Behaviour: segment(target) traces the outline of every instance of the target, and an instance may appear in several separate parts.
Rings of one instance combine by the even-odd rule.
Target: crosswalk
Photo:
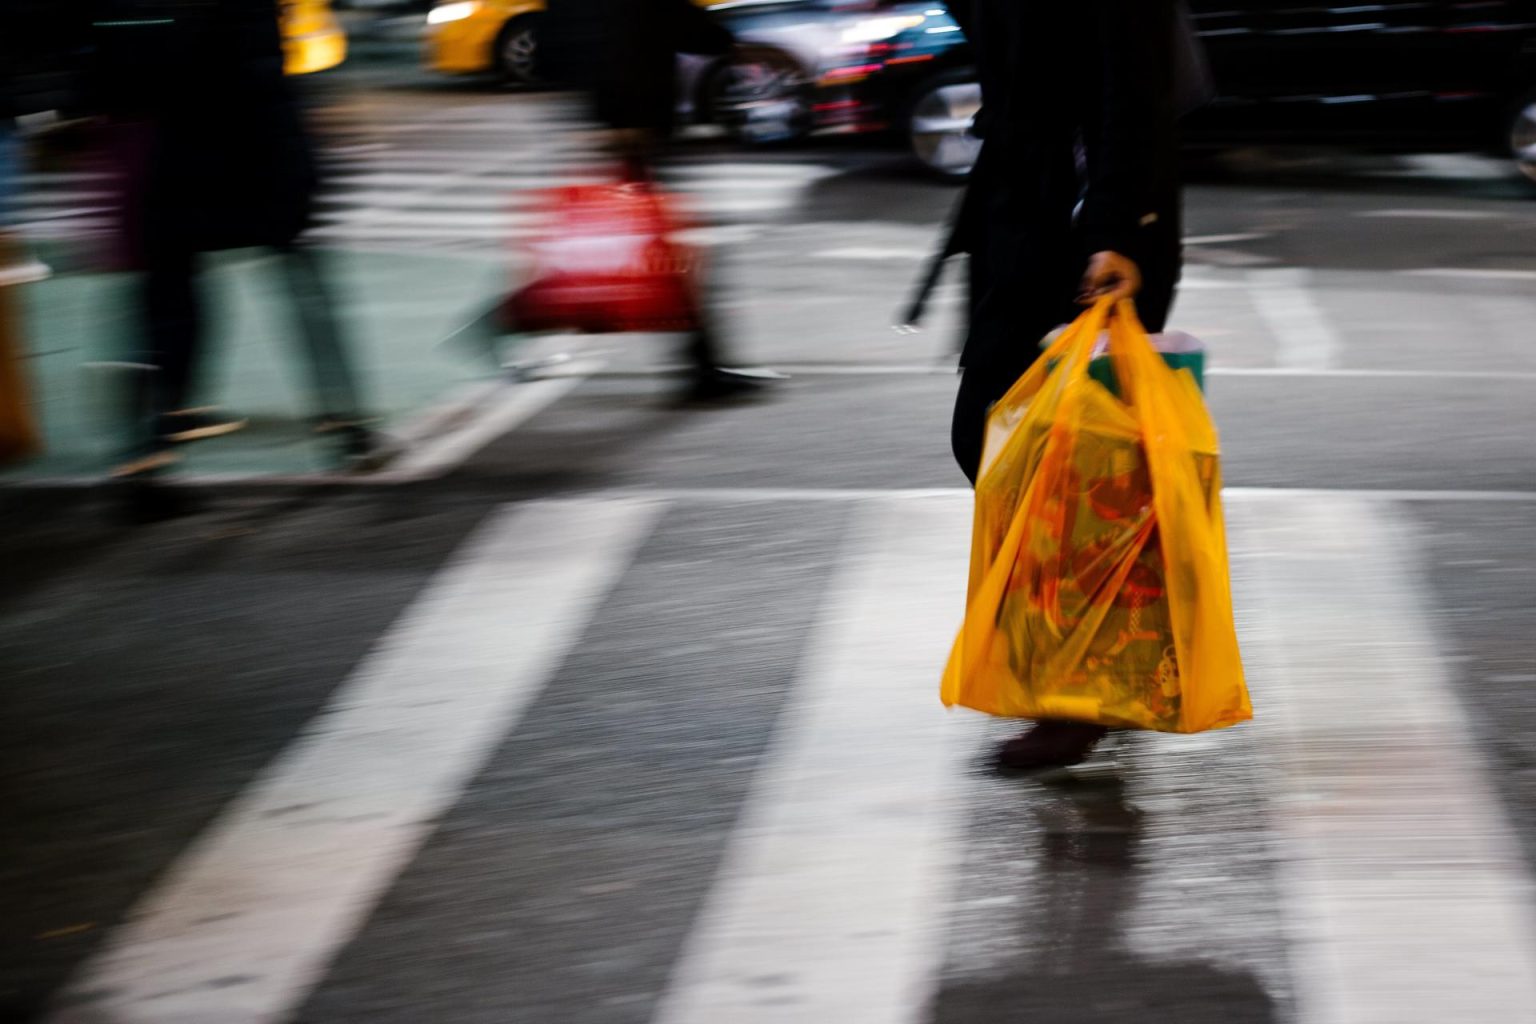
[[[268,1024],[279,1021],[627,1021],[677,1024],[969,1024],[1001,1020],[1297,1021],[1307,1024],[1528,1020],[1536,995],[1531,881],[1454,693],[1415,561],[1410,495],[1243,489],[1228,496],[1234,589],[1257,719],[1238,729],[1192,737],[1128,735],[1094,763],[1047,783],[998,778],[983,769],[987,747],[1010,726],[938,707],[937,681],[963,602],[970,501],[965,491],[726,491],[613,491],[507,505],[484,520],[305,728],[184,851],[57,999],[49,1024]]]
[[[444,109],[428,122],[391,123],[377,114],[344,107],[321,116],[326,182],[311,236],[324,244],[355,248],[470,251],[502,249],[535,230],[535,193],[557,185],[602,181],[606,162],[599,147],[600,139],[572,104],[543,96],[535,103],[513,100]],[[666,170],[665,177],[685,213],[702,224],[732,226],[767,222],[795,207],[808,187],[834,170],[816,162],[767,159],[712,160],[681,158]],[[20,231],[36,239],[87,240],[114,229],[113,175],[98,168],[23,174],[17,213]]]

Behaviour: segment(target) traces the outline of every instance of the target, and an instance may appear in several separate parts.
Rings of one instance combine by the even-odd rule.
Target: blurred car
[[[1187,119],[1185,137],[1194,145],[1275,144],[1340,144],[1386,151],[1491,151],[1511,157],[1521,172],[1536,182],[1536,0],[1384,0],[1366,5],[1284,5],[1238,0],[1191,0],[1196,28],[1205,45],[1218,89],[1216,100]],[[963,178],[980,146],[966,131],[980,103],[969,46],[941,3],[879,2],[855,14],[846,4],[809,0],[800,3],[726,5],[718,9],[742,38],[763,43],[727,87],[706,85],[698,98],[701,118],[725,121],[744,139],[785,138],[817,128],[900,131],[921,164],[948,178]]]
[[[428,12],[425,56],[428,66],[437,71],[450,74],[470,74],[492,71],[513,84],[532,84],[537,80],[536,55],[540,17],[546,8],[543,0],[447,0],[434,5]]]
[[[1379,0],[1370,4],[1305,5],[1196,0],[1191,4],[1218,88],[1217,100],[1188,119],[1186,135],[1195,143],[1338,143],[1391,151],[1490,151],[1511,157],[1526,176],[1536,180],[1536,0]]]
[[[310,74],[337,66],[345,60],[347,47],[346,36],[327,0],[281,0],[280,15],[284,53],[285,73],[292,75]]]
[[[943,2],[921,0],[736,0],[712,8],[742,44],[736,53],[713,61],[695,61],[685,77],[685,102],[694,121],[719,123],[744,142],[784,142],[814,131],[905,133],[923,163],[942,173],[963,174],[974,160],[978,143],[965,132],[980,103],[964,38]]]
[[[448,74],[476,74],[492,72],[510,84],[533,85],[539,82],[537,57],[541,17],[547,9],[544,0],[439,0],[428,10],[424,60],[431,69]],[[721,0],[694,0],[701,6],[709,7]]]

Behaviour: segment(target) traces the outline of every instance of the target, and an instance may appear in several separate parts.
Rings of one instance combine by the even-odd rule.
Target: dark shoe
[[[201,505],[187,490],[166,483],[154,473],[145,473],[136,476],[124,477],[117,484],[117,511],[122,520],[131,525],[146,525],[191,514],[200,510]]]
[[[708,370],[696,377],[686,397],[691,402],[709,402],[759,393],[771,383],[788,379],[786,375],[769,370],[751,369],[729,369],[717,367]]]
[[[159,439],[171,443],[183,443],[225,435],[244,428],[248,422],[245,418],[232,416],[214,407],[204,407],[167,413],[161,416],[158,429]]]
[[[363,422],[324,417],[316,422],[315,433],[334,437],[339,466],[344,470],[351,472],[371,472],[381,468],[400,454],[404,448],[399,442],[387,435],[371,429]]]
[[[1026,732],[1004,743],[998,750],[996,758],[998,766],[1009,770],[1022,771],[1071,766],[1082,763],[1108,731],[1106,727],[1092,724],[1062,720],[1041,720]]]

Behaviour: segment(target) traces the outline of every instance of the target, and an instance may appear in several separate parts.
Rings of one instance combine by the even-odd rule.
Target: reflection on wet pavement
[[[1084,767],[1035,779],[980,777],[948,937],[950,957],[932,1017],[937,1024],[975,1024],[1000,1018],[1067,1024],[1125,1020],[1186,1024],[1193,1021],[1266,1022],[1286,1019],[1288,987],[1259,807],[1253,807],[1255,768],[1242,731],[1202,737],[1120,737]],[[1207,783],[1217,772],[1224,784],[1214,793]]]

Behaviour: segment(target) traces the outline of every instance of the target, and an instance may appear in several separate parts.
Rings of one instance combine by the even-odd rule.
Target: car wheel
[[[924,82],[914,93],[908,120],[908,136],[912,152],[927,170],[947,180],[960,181],[968,175],[977,158],[982,141],[969,133],[972,120],[981,107],[981,87],[972,74],[957,71],[938,75]]]
[[[723,127],[738,141],[758,145],[788,142],[803,138],[812,129],[812,115],[808,77],[794,58],[776,50],[748,49],[734,55],[710,71],[702,91],[701,105],[708,120]]]
[[[1530,181],[1536,184],[1536,89],[1524,94],[1513,106],[1509,121],[1507,141],[1510,154],[1519,170]]]
[[[538,65],[538,35],[540,20],[537,15],[524,15],[509,22],[498,36],[495,54],[496,68],[502,80],[509,84],[527,86],[539,84],[541,80]]]

